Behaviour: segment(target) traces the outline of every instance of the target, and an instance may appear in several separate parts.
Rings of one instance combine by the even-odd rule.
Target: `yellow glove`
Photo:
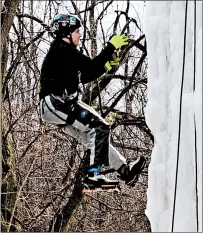
[[[105,67],[106,71],[110,71],[112,68],[112,66],[111,66],[109,61],[107,61],[104,66],[104,69]]]
[[[113,60],[110,61],[110,64],[113,66],[119,66],[120,62],[119,52],[115,53],[113,53],[112,58],[113,56]]]
[[[104,64],[106,65],[104,66],[107,71],[110,71],[112,68],[112,66],[119,66],[120,62],[120,58],[118,56],[118,52],[117,54],[115,53],[112,55],[113,59],[112,61],[108,61]]]
[[[128,42],[129,38],[128,36],[124,34],[120,35],[116,34],[118,35],[114,35],[110,40],[109,43],[111,43],[115,48],[116,49],[120,48],[125,45],[128,45],[129,41]]]

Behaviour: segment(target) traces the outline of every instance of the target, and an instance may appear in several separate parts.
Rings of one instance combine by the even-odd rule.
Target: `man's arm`
[[[81,78],[80,76],[81,82],[84,84],[93,81],[97,78],[101,76],[106,71],[105,67],[105,63],[110,60],[112,60],[112,56],[114,52],[115,48],[111,43],[107,43],[109,44],[103,49],[99,55],[92,59],[87,56],[84,55],[78,51],[77,50],[76,56],[75,58],[78,65],[79,69],[81,72]]]

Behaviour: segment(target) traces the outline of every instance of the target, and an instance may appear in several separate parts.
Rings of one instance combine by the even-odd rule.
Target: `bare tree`
[[[117,196],[106,193],[83,195],[81,180],[88,162],[86,157],[89,153],[83,153],[84,149],[76,140],[63,133],[61,129],[50,125],[41,125],[37,115],[40,69],[42,61],[51,42],[53,40],[49,25],[57,8],[77,13],[83,22],[84,30],[81,51],[92,57],[96,56],[109,39],[114,31],[135,35],[134,30],[139,31],[141,35],[137,38],[132,37],[130,44],[121,52],[121,66],[106,73],[93,82],[82,86],[81,98],[85,102],[93,106],[108,120],[110,115],[113,120],[111,141],[129,161],[142,154],[148,159],[153,145],[153,136],[145,123],[144,112],[147,99],[147,78],[146,74],[147,64],[146,56],[147,56],[145,36],[142,32],[138,23],[138,19],[129,17],[129,10],[132,1],[123,1],[121,10],[120,2],[103,0],[69,1],[16,1],[5,1],[1,7],[2,18],[2,56],[1,61],[2,71],[2,96],[3,100],[2,119],[3,124],[2,131],[3,172],[2,183],[2,231],[77,231],[150,231],[149,223],[144,213],[146,203],[147,169],[141,176],[136,188],[132,189],[122,185],[123,192]],[[104,23],[107,16],[113,7],[117,9],[115,18],[108,29]],[[36,8],[42,13],[36,16]],[[125,22],[121,24],[123,17],[125,17]],[[116,173],[109,176],[115,177]],[[116,89],[115,83],[119,84]]]

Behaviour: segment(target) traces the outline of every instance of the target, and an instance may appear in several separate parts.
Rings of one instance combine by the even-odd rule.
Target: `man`
[[[95,110],[78,99],[78,86],[80,82],[84,84],[93,81],[100,76],[107,70],[104,68],[111,69],[111,64],[112,56],[115,50],[120,48],[128,43],[128,37],[125,35],[114,35],[110,40],[105,48],[99,55],[92,59],[82,54],[76,49],[80,40],[80,33],[79,29],[81,25],[80,19],[76,15],[68,14],[57,14],[54,19],[52,25],[53,32],[56,37],[52,43],[42,65],[40,81],[41,85],[40,96],[40,110],[43,120],[48,123],[62,126],[64,131],[75,138],[87,148],[90,152],[90,167],[85,182],[88,183],[103,183],[112,184],[117,181],[107,179],[104,175],[99,174],[100,168],[103,165],[109,166],[117,171],[121,179],[125,181],[127,185],[133,185],[134,179],[143,168],[145,163],[144,157],[141,157],[137,160],[127,164],[126,159],[109,143],[110,126]]]

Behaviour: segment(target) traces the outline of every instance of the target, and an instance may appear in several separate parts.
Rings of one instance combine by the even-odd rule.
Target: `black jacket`
[[[80,81],[84,84],[90,82],[94,80],[103,74],[105,70],[104,66],[107,61],[112,60],[112,55],[115,49],[113,45],[109,43],[102,51],[99,55],[92,59],[86,56],[81,53],[73,46],[60,39],[55,39],[52,43],[48,52],[43,62],[41,71],[40,82],[41,86],[40,95],[40,99],[44,98],[46,95],[53,94],[58,95],[62,95],[65,88],[67,90],[68,94],[72,94],[78,90],[79,79],[78,75],[81,71]]]

